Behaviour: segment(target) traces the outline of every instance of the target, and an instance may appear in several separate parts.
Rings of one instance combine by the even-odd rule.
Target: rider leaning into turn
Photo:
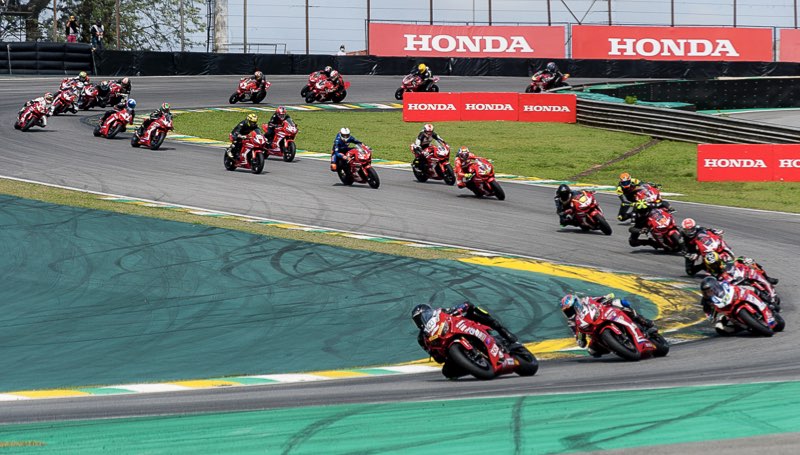
[[[462,146],[457,153],[455,163],[454,169],[457,179],[457,186],[460,188],[464,188],[467,184],[467,182],[471,180],[472,176],[468,171],[472,163],[477,157],[476,155],[472,154],[466,146]]]
[[[565,295],[561,300],[560,304],[561,310],[567,320],[568,325],[575,335],[578,346],[587,349],[588,353],[594,357],[600,357],[605,351],[594,343],[594,339],[590,341],[587,346],[586,334],[578,330],[577,325],[577,315],[583,305],[587,303],[589,299],[593,300],[603,305],[608,305],[616,307],[626,313],[631,319],[635,323],[640,326],[648,333],[656,329],[652,320],[646,318],[635,311],[627,300],[615,298],[615,294],[611,293],[604,296],[592,297],[581,297],[571,294]]]
[[[230,133],[230,139],[233,145],[229,151],[229,157],[233,158],[240,153],[242,143],[242,139],[254,131],[258,134],[264,134],[258,126],[258,118],[256,114],[251,113],[247,115],[246,119],[237,124]]]
[[[253,81],[257,84],[257,89],[262,90],[266,90],[266,79],[265,79],[262,71],[255,71],[255,73],[251,76],[243,78],[241,79],[248,79]]]
[[[427,91],[429,86],[433,81],[433,77],[431,72],[425,63],[421,63],[410,73],[421,78],[421,82],[418,91]]]
[[[275,128],[281,127],[285,121],[290,121],[288,122],[293,123],[291,117],[287,113],[285,107],[279,106],[271,117],[267,124],[266,138],[267,144],[271,144],[275,133]]]
[[[558,86],[564,78],[564,74],[560,72],[557,66],[554,62],[548,62],[544,70],[541,70],[541,73],[545,82],[546,88],[554,88]]]
[[[150,113],[147,119],[144,120],[142,124],[138,130],[138,134],[140,137],[144,135],[144,133],[152,122],[160,118],[165,115],[170,114],[170,107],[169,103],[163,102],[160,108]]]
[[[343,127],[335,137],[332,149],[331,160],[331,166],[330,164],[331,171],[337,171],[337,163],[340,158],[342,158],[342,155],[347,153],[353,149],[349,147],[348,144],[362,144],[362,142],[358,140],[353,136],[351,136],[349,128]]]
[[[567,184],[561,184],[556,191],[556,196],[554,197],[554,201],[557,213],[558,214],[561,226],[565,226],[569,224],[573,221],[573,215],[572,199],[580,195],[579,191],[572,190]]]
[[[42,127],[45,127],[47,123],[47,117],[52,115],[52,104],[54,100],[54,96],[51,92],[47,92],[41,97],[35,98],[26,102],[23,106],[18,112],[18,116],[28,107],[32,105],[38,103],[44,106],[45,115],[41,117],[39,122]]]
[[[695,241],[699,235],[704,235],[709,231],[721,237],[725,230],[708,228],[697,225],[694,219],[687,218],[682,221],[679,231],[683,237],[685,250],[684,251],[686,273],[691,276],[704,269],[703,263],[695,264],[700,253]]]
[[[116,112],[124,110],[128,111],[130,115],[129,124],[132,124],[135,116],[135,108],[137,104],[135,100],[131,98],[126,101],[125,99],[121,100],[118,104],[113,107],[113,110],[109,110],[104,113],[99,122],[101,126],[109,116]]]

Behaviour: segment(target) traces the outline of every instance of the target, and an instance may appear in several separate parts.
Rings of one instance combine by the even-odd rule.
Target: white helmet
[[[349,128],[344,127],[340,129],[340,136],[346,139],[350,136],[350,132]]]

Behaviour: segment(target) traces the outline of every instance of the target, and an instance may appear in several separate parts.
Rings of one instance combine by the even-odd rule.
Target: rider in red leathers
[[[472,154],[466,146],[461,146],[456,157],[454,170],[457,178],[457,185],[460,189],[466,187],[467,183],[472,176],[470,173],[470,168],[472,164],[477,157],[476,155]]]
[[[714,327],[719,334],[731,334],[737,332],[738,328],[729,320],[727,316],[716,311],[716,306],[725,307],[737,302],[746,301],[752,303],[758,307],[762,302],[754,292],[744,287],[717,280],[715,277],[709,276],[704,278],[701,284],[702,297],[701,302],[702,308],[709,321],[713,323]]]

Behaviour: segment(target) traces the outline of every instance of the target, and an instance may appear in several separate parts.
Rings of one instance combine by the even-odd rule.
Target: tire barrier
[[[40,42],[19,42],[10,43],[0,42],[0,74],[17,75],[72,75],[81,71],[94,72],[91,46],[87,44]]]

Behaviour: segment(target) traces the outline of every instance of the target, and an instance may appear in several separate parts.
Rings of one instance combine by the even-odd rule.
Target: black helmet
[[[558,197],[561,201],[566,202],[571,196],[572,191],[571,191],[570,187],[566,184],[561,184],[558,188],[556,193]]]
[[[554,73],[558,71],[558,69],[555,63],[553,62],[549,62],[546,66],[546,70],[551,73]]]
[[[418,328],[422,329],[433,314],[433,310],[431,306],[427,304],[419,304],[413,308],[411,313],[412,319]]]
[[[713,296],[722,297],[725,292],[723,286],[715,277],[711,276],[707,276],[702,280],[700,288],[704,297],[709,298]]]

